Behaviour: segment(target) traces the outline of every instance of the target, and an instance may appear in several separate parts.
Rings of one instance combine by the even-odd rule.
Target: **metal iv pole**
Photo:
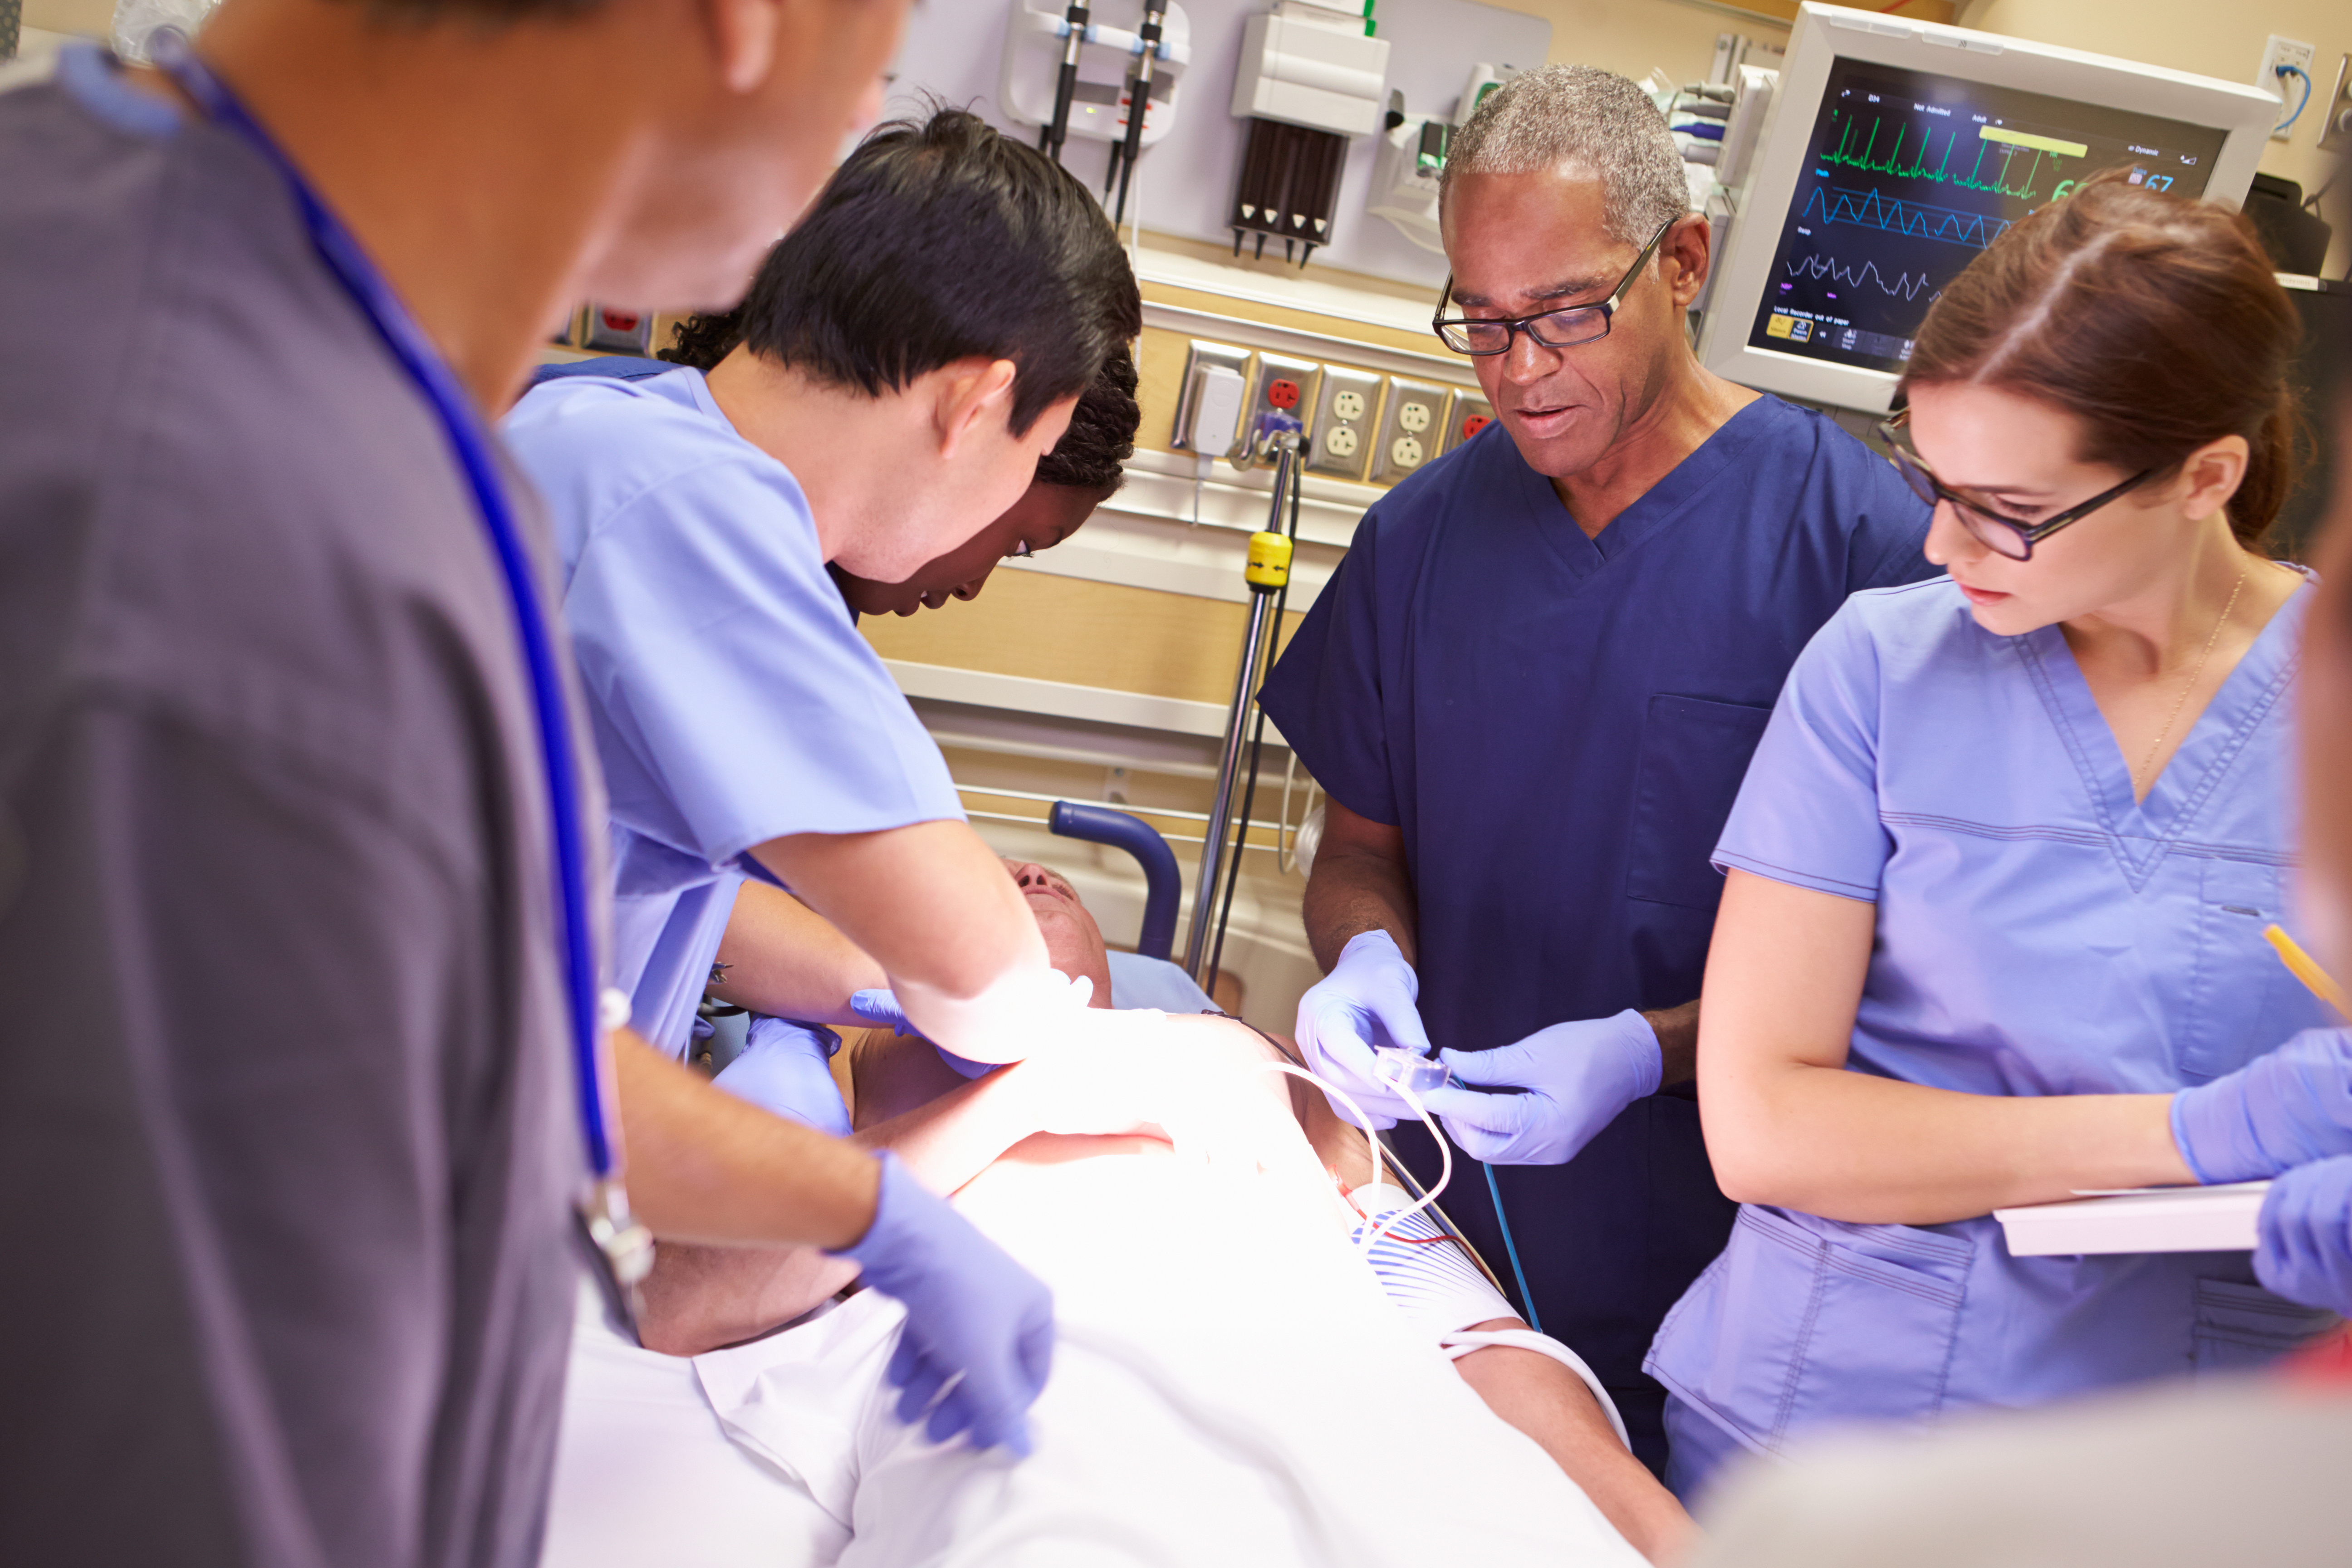
[[[1223,924],[1214,913],[1247,723],[1276,630],[1273,609],[1286,584],[1293,546],[1281,529],[1297,477],[1302,436],[1296,430],[1273,430],[1261,435],[1234,465],[1244,469],[1272,462],[1275,479],[1267,529],[1251,535],[1245,577],[1251,594],[1250,611],[1221,752],[1216,786],[1207,822],[1183,961],[1184,970],[1205,987],[1204,963],[1213,928]],[[1247,823],[1232,851],[1237,862],[1246,841]]]

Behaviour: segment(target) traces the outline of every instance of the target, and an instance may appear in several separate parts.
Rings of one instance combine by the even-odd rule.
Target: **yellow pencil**
[[[2347,1016],[2352,1016],[2352,1006],[2347,1006],[2347,996],[2341,986],[2277,924],[2270,924],[2263,932],[2287,968],[2316,996]]]

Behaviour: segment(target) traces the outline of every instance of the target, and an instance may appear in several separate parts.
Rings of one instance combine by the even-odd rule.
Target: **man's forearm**
[[[731,1246],[847,1247],[859,1240],[872,1225],[878,1195],[879,1167],[868,1152],[854,1145],[769,1114],[719,1089],[624,1029],[615,1037],[614,1058],[631,1205],[657,1237]]]
[[[784,891],[758,881],[740,888],[719,952],[719,972],[709,989],[719,1000],[761,1013],[817,1023],[840,1025],[862,1022],[847,1007],[848,997],[857,990],[888,984],[879,964],[821,916]]]
[[[672,1355],[690,1355],[756,1337],[811,1310],[856,1278],[856,1266],[826,1256],[816,1247],[709,1246],[669,1238],[657,1248],[656,1268],[646,1283],[639,1328],[646,1347]],[[953,1193],[1009,1148],[1037,1130],[1038,1118],[1016,1066],[969,1083],[902,1114],[860,1131],[845,1146],[824,1139],[826,1144],[868,1151],[889,1149],[927,1188]]]
[[[1358,852],[1319,856],[1313,868],[1304,899],[1303,920],[1317,963],[1327,972],[1336,964],[1342,950],[1352,938],[1368,931],[1385,930],[1391,935],[1408,963],[1417,962],[1416,910],[1412,887],[1402,866],[1382,856]]]
[[[1696,1073],[1699,1002],[1695,1000],[1673,1008],[1643,1013],[1658,1039],[1662,1059],[1661,1089],[1696,1082]]]

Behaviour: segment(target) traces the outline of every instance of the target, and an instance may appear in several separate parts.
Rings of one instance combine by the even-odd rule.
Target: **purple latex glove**
[[[867,988],[854,992],[848,1000],[851,1011],[875,1027],[890,1027],[897,1036],[928,1040],[908,1020],[894,992],[887,988]],[[950,1068],[967,1079],[977,1079],[1003,1064],[972,1062],[932,1043],[934,1050]]]
[[[856,1016],[875,1027],[890,1027],[897,1036],[920,1037],[920,1033],[907,1017],[893,991],[886,987],[856,990],[849,998],[849,1008]]]
[[[1655,1033],[1639,1011],[1629,1009],[1609,1017],[1557,1024],[1508,1046],[1484,1051],[1444,1050],[1438,1054],[1462,1086],[1433,1089],[1423,1100],[1456,1145],[1474,1159],[1495,1164],[1556,1164],[1572,1159],[1597,1133],[1633,1101],[1657,1091],[1664,1064]],[[1482,1088],[1519,1092],[1481,1093]]]
[[[967,1431],[977,1447],[1004,1447],[1020,1457],[1031,1451],[1024,1415],[1042,1390],[1049,1374],[1055,1335],[1052,1293],[949,1205],[922,1185],[886,1152],[875,1218],[864,1238],[834,1255],[859,1263],[865,1283],[902,1302],[907,1318],[886,1374],[900,1391],[898,1419],[909,1425],[929,1411],[925,1431],[931,1440],[943,1443]]]
[[[1308,1068],[1352,1097],[1380,1129],[1416,1113],[1375,1073],[1375,1046],[1397,1046],[1426,1057],[1432,1047],[1417,1010],[1418,976],[1386,931],[1361,931],[1346,944],[1332,972],[1301,996],[1297,1018],[1296,1037]],[[1336,1100],[1332,1110],[1349,1127],[1357,1119]]]
[[[2292,1169],[2275,1179],[2265,1198],[2259,1217],[2259,1245],[2253,1260],[2257,1278],[2266,1289],[2289,1300],[2352,1317],[2352,1157],[2340,1156]]]
[[[2308,1029],[2239,1070],[2175,1094],[2170,1109],[2170,1123],[2178,1151],[2200,1183],[2211,1184],[2273,1177],[2295,1167],[2352,1152],[2352,1029]]]

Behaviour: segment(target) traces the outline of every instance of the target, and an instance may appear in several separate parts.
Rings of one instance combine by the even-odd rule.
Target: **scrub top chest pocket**
[[[1662,693],[1652,696],[1644,720],[1636,782],[1626,893],[1631,899],[1714,912],[1720,901],[1724,879],[1709,860],[1771,714],[1770,707]]]
[[[2296,985],[2262,934],[2267,925],[2284,921],[2284,878],[2279,868],[2265,863],[2214,858],[2199,863],[2195,953],[2179,1038],[2178,1068],[2189,1082],[2202,1081],[2231,1072],[2306,1026],[2307,1009]]]

